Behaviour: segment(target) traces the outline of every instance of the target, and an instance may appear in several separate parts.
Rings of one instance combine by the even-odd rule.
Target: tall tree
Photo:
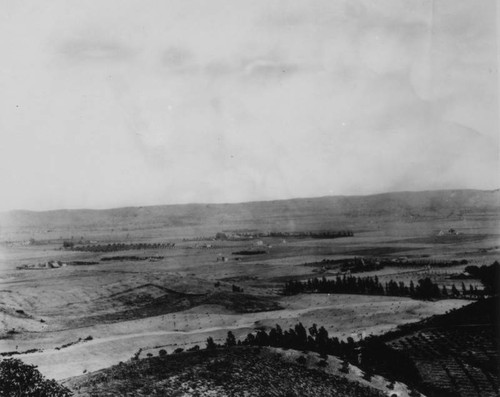
[[[217,346],[214,341],[212,337],[208,337],[206,343],[206,349],[209,350],[213,350],[217,348]]]
[[[236,345],[236,339],[234,335],[231,331],[228,331],[226,341],[226,346],[231,347]]]

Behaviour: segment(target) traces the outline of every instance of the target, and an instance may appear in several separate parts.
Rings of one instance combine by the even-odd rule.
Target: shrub
[[[200,346],[198,345],[194,345],[194,346],[186,350],[189,351],[198,351],[200,350]]]
[[[59,384],[54,380],[45,379],[42,374],[38,371],[36,366],[24,364],[21,360],[9,358],[0,362],[0,396],[33,397],[68,397],[72,395],[71,391],[65,387]]]
[[[344,360],[342,364],[342,367],[338,370],[341,372],[348,374],[349,372],[349,362],[345,360]]]
[[[181,353],[185,350],[182,348],[178,348],[174,350],[175,355],[176,354]]]
[[[303,356],[301,356],[296,359],[296,360],[299,364],[304,365],[306,364],[306,358]]]
[[[207,340],[206,344],[206,348],[207,350],[211,350],[216,349],[217,345],[215,343],[212,337],[208,337]]]
[[[159,349],[159,356],[161,357],[165,357],[167,355],[167,351],[165,349],[161,349],[160,351]]]
[[[371,381],[371,379],[373,375],[371,371],[370,370],[366,370],[364,373],[362,378],[367,381]]]
[[[236,340],[234,334],[230,331],[228,331],[226,341],[226,346],[231,347],[236,345]]]

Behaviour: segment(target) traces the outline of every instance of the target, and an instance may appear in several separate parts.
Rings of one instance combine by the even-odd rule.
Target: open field
[[[203,347],[209,335],[217,342],[224,342],[228,329],[241,339],[256,328],[268,329],[278,323],[284,330],[301,321],[306,328],[316,323],[341,340],[377,335],[436,314],[442,314],[471,302],[462,298],[426,301],[390,296],[310,294],[282,296],[284,282],[292,279],[303,280],[315,277],[337,277],[341,266],[306,266],[307,263],[358,257],[383,259],[392,263],[378,270],[359,272],[355,276],[376,276],[383,281],[409,282],[428,277],[440,285],[460,287],[461,280],[453,277],[461,275],[467,265],[489,265],[499,257],[498,207],[494,205],[497,195],[456,193],[443,194],[442,201],[432,195],[433,209],[426,204],[412,204],[413,195],[394,196],[394,212],[385,207],[386,199],[354,199],[358,206],[343,199],[302,201],[279,202],[213,206],[158,207],[91,212],[19,213],[1,217],[0,242],[0,353],[5,357],[13,354],[26,362],[38,365],[41,372],[51,378],[62,379],[105,368],[128,360],[137,353],[141,359],[164,349],[170,353],[178,348]],[[215,234],[224,230],[351,230],[355,235],[332,239],[263,237],[252,239],[216,240]],[[452,266],[435,268],[417,265],[419,260],[453,262]],[[466,279],[465,284],[483,288],[479,280]],[[102,247],[95,250],[76,250],[82,246]]]

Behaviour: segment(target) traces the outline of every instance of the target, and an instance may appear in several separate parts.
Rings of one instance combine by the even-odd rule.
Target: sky
[[[53,0],[49,1],[0,0],[0,211],[15,209],[102,208],[195,202],[232,202],[332,195],[368,194],[391,191],[463,188],[494,189],[499,187],[499,129],[497,19],[496,0],[203,0]]]

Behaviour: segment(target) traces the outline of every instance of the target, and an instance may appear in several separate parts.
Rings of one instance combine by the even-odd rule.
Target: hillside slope
[[[75,396],[133,395],[138,396],[279,396],[303,396],[381,397],[385,395],[378,390],[327,372],[307,368],[304,357],[304,364],[290,361],[274,350],[244,347],[234,347],[177,354],[161,357],[155,357],[123,363],[108,369],[66,380],[64,384],[75,392]]]
[[[380,338],[389,346],[404,355],[415,367],[418,372],[416,379],[401,379],[410,384],[415,383],[419,389],[429,396],[477,397],[500,396],[499,375],[500,371],[499,354],[499,301],[496,297],[478,301],[443,315],[431,317],[418,323],[410,324],[397,331],[388,333]],[[371,357],[365,356],[365,364],[373,367],[374,371],[387,376],[390,365],[375,354]]]
[[[500,190],[489,191],[471,190],[447,190],[441,191],[407,192],[389,193],[366,196],[337,196],[229,204],[194,204],[120,208],[103,210],[62,210],[39,212],[17,210],[0,214],[0,229],[55,229],[80,229],[91,228],[96,229],[108,227],[134,229],[184,228],[209,227],[216,230],[248,228],[257,228],[261,230],[307,230],[331,228],[333,222],[338,228],[352,225],[358,219],[364,222],[366,218],[393,221],[424,221],[436,219],[459,220],[478,218],[487,218],[500,213]]]

